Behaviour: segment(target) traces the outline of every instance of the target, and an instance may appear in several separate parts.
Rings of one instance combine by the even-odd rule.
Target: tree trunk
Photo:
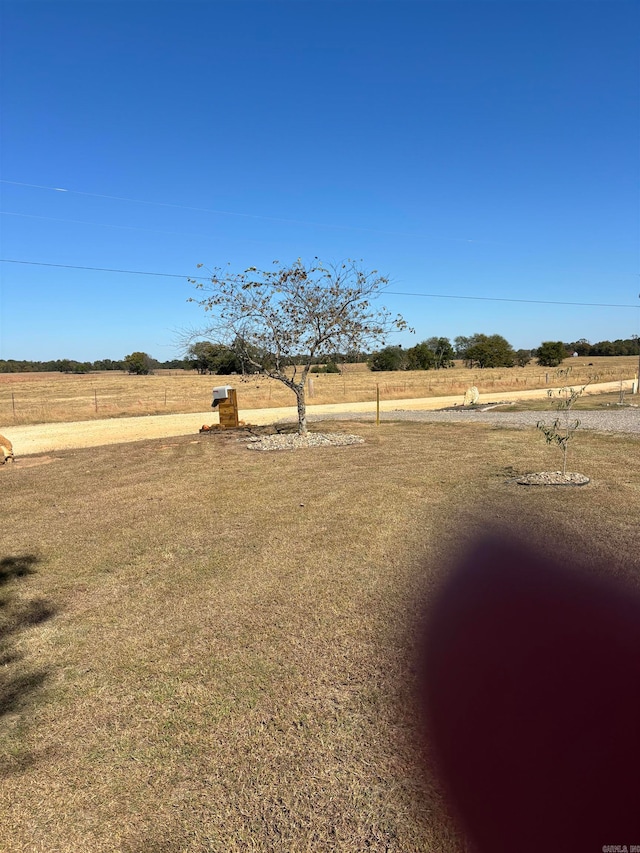
[[[305,391],[304,382],[300,385],[296,386],[295,391],[297,398],[298,422],[298,433],[302,435],[307,433],[306,408]]]

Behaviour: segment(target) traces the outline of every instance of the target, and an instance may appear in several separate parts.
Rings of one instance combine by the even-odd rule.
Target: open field
[[[362,434],[365,445],[263,454],[248,452],[232,434],[150,441],[36,456],[0,470],[4,516],[0,544],[1,641],[0,700],[0,849],[9,853],[197,853],[244,850],[465,853],[451,826],[428,768],[423,774],[418,756],[419,723],[412,704],[415,631],[420,612],[454,552],[491,523],[524,525],[542,549],[579,553],[590,571],[599,563],[638,584],[637,513],[640,485],[628,461],[638,455],[638,439],[581,432],[571,449],[572,468],[593,477],[584,489],[521,488],[508,481],[516,473],[557,468],[558,454],[536,432],[472,425],[340,422],[323,428]]]
[[[202,412],[210,407],[213,385],[231,384],[237,387],[239,408],[244,409],[290,406],[295,403],[295,396],[280,383],[260,377],[199,376],[191,372],[159,371],[153,376],[132,376],[117,372],[107,372],[85,375],[42,373],[0,374],[0,425],[75,421],[136,415]],[[313,374],[313,395],[309,394],[308,404],[374,401],[378,384],[382,400],[459,395],[461,403],[465,391],[472,385],[477,386],[483,398],[496,392],[520,391],[559,384],[555,370],[542,368],[533,364],[525,368],[468,370],[459,365],[448,370],[370,373],[363,365],[347,365],[343,375]],[[564,365],[572,367],[571,384],[580,384],[596,374],[600,382],[634,378],[638,365],[637,357],[593,357],[590,364],[586,359],[567,359]]]

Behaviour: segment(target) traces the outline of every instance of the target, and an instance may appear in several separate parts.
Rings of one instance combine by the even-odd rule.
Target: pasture
[[[578,489],[526,489],[508,481],[514,474],[557,468],[557,454],[536,432],[471,425],[338,422],[322,428],[361,434],[365,445],[274,453],[249,453],[233,434],[151,441],[35,457],[0,470],[4,515],[0,543],[1,653],[0,686],[0,848],[7,853],[203,853],[213,851],[376,851],[464,853],[465,847],[446,816],[436,782],[420,760],[420,726],[413,702],[416,627],[424,606],[454,555],[490,524],[522,527],[541,549],[578,554],[590,570],[600,563],[638,583],[637,510],[640,487],[628,461],[638,454],[638,438],[581,432],[572,449],[576,468],[592,477],[591,485]],[[203,387],[206,403],[212,377],[188,378]]]
[[[139,376],[115,372],[106,372],[83,375],[48,373],[0,374],[0,426],[36,423],[74,421],[137,415],[208,411],[211,403],[211,390],[214,385],[231,384],[237,387],[240,409],[277,407],[295,405],[295,397],[282,383],[261,377],[221,376],[200,375],[183,371],[158,371],[155,375]],[[375,401],[377,384],[383,400],[454,395],[460,395],[461,403],[465,392],[472,385],[477,386],[482,397],[501,391],[518,391],[558,384],[555,369],[538,367],[533,362],[525,368],[498,368],[467,370],[458,362],[454,368],[437,371],[370,372],[365,365],[346,365],[343,374],[312,374],[313,392],[308,394],[307,404]],[[590,362],[580,358],[566,360],[564,366],[572,368],[570,384],[579,384],[596,375],[601,382],[633,378],[639,363],[636,357],[593,357]]]

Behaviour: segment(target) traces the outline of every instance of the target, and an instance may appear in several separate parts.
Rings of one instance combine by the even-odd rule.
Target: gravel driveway
[[[41,424],[21,426],[0,426],[0,432],[12,441],[16,457],[53,452],[61,450],[105,445],[156,438],[166,438],[191,434],[197,436],[201,424],[217,422],[217,416],[206,410],[200,413],[131,417],[77,422]],[[458,398],[428,398],[421,400],[387,401],[381,413],[381,420],[406,420],[422,422],[444,422],[457,423],[474,422],[510,426],[518,428],[534,427],[539,420],[549,421],[555,416],[553,411],[506,412],[469,410],[437,411],[426,406],[451,405]],[[582,428],[635,434],[640,432],[640,408],[612,408],[605,411],[580,411],[575,416],[580,419]],[[325,420],[346,420],[370,422],[375,419],[375,404],[368,403],[309,406],[307,410],[309,423]],[[251,424],[271,424],[275,422],[296,422],[296,407],[254,410],[240,410],[240,418]]]
[[[424,411],[396,410],[389,412],[381,412],[380,421],[409,420],[407,421],[464,423],[473,422],[524,428],[534,427],[541,420],[551,422],[557,414],[553,411],[498,412],[491,410],[485,412],[468,410],[450,411]],[[572,414],[572,418],[580,420],[580,428],[607,432],[640,433],[640,407],[614,409],[603,411],[578,411]],[[365,416],[356,412],[335,414],[324,416],[312,416],[307,420],[311,422],[328,419],[371,420],[371,415]]]

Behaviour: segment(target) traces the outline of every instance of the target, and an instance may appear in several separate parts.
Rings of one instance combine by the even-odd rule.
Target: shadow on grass
[[[14,714],[22,714],[36,698],[48,675],[46,668],[32,669],[25,660],[24,652],[20,648],[19,637],[22,632],[45,622],[55,614],[54,608],[43,598],[26,599],[19,594],[20,581],[36,573],[37,557],[31,553],[17,556],[8,556],[0,559],[0,724]],[[0,763],[0,777],[14,770],[4,759]],[[17,764],[29,763],[28,756],[16,757]]]

